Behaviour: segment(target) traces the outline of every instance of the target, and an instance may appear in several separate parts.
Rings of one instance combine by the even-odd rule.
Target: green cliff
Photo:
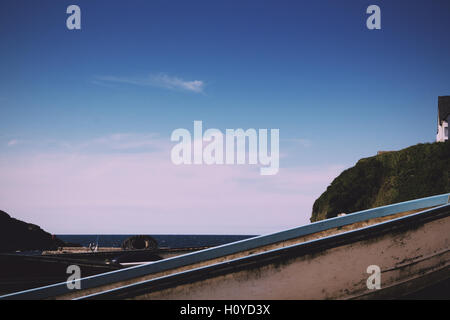
[[[443,143],[418,144],[399,151],[388,152],[372,157],[359,160],[355,166],[342,172],[331,184],[327,189],[314,203],[311,219],[312,222],[337,216],[340,213],[347,213],[409,200],[450,192],[450,141]]]

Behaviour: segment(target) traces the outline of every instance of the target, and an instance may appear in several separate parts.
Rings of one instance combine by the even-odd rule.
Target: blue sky
[[[95,146],[82,150],[86,155],[117,153],[117,148],[111,148],[111,141],[133,146],[131,151],[154,144],[142,142],[150,136],[159,139],[155,144],[169,142],[170,133],[177,128],[192,128],[192,120],[202,120],[205,127],[226,128],[280,128],[280,152],[285,155],[281,162],[281,168],[315,168],[310,172],[332,172],[321,180],[301,208],[304,223],[310,214],[311,200],[320,194],[338,171],[352,165],[360,158],[373,155],[379,150],[395,150],[421,142],[432,142],[436,138],[437,96],[450,94],[449,1],[158,1],[41,1],[7,0],[0,3],[0,158],[4,172],[14,172],[12,167],[22,160],[27,169],[33,166],[24,159],[41,154],[79,154],[84,145]],[[49,203],[34,206],[25,198],[9,200],[31,184],[9,174],[10,183],[17,186],[16,194],[9,190],[0,195],[11,214],[38,222],[42,220],[57,232],[85,232],[77,226],[69,230],[53,217],[44,218]],[[82,14],[82,30],[71,31],[66,28],[66,8],[71,4],[79,4]],[[366,9],[372,3],[381,7],[382,29],[371,31],[366,28]],[[172,232],[233,233],[233,223],[227,229],[213,223],[204,228],[184,230],[179,226]],[[240,233],[262,233],[270,230],[271,221],[256,228],[242,226]],[[61,203],[56,212],[73,211],[74,200],[69,204]],[[287,219],[279,228],[292,226],[300,222]],[[270,193],[271,183],[259,182]],[[101,231],[121,232],[120,227]],[[292,217],[299,208],[291,207]],[[123,232],[134,232],[133,225]],[[100,140],[108,145],[99,147]],[[231,194],[227,201],[234,202]]]

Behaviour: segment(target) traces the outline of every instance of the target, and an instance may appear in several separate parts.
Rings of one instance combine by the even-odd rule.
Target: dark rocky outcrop
[[[147,235],[137,235],[129,238],[125,240],[122,244],[122,249],[127,250],[144,249],[149,250],[153,250],[157,249],[158,243],[157,245],[157,241],[153,238]]]
[[[447,142],[420,144],[398,151],[380,153],[376,156],[359,160],[355,166],[342,172],[331,184],[327,189],[314,203],[311,219],[312,222],[337,216],[340,213],[348,213],[404,201],[450,192],[450,141]]]
[[[54,250],[59,247],[66,246],[66,243],[40,228],[39,226],[21,221],[13,218],[5,212],[0,210],[0,252],[8,252],[34,250]]]

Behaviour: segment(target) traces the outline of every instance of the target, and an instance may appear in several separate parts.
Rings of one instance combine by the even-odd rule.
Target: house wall
[[[448,116],[447,116],[446,120],[442,121],[442,125],[438,125],[438,131],[436,139],[437,142],[443,142],[447,140],[448,140],[449,136],[448,135],[448,125],[450,121],[450,115]]]

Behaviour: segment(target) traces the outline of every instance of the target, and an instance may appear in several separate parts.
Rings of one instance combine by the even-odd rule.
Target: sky
[[[438,95],[450,95],[449,1],[387,1],[335,0],[299,1],[198,1],[4,0],[0,5],[0,208],[16,218],[37,224],[52,233],[133,234],[264,234],[309,223],[313,202],[342,170],[351,167],[361,158],[375,155],[378,150],[397,150],[419,143],[434,142],[436,133]],[[173,165],[169,151],[174,145],[169,136],[177,127],[193,130],[193,120],[202,120],[204,128],[255,128],[280,129],[280,172],[273,176],[261,176],[256,165]],[[67,7],[73,3],[81,7],[81,30],[67,30]],[[381,30],[368,30],[366,8],[374,3],[381,8]]]

